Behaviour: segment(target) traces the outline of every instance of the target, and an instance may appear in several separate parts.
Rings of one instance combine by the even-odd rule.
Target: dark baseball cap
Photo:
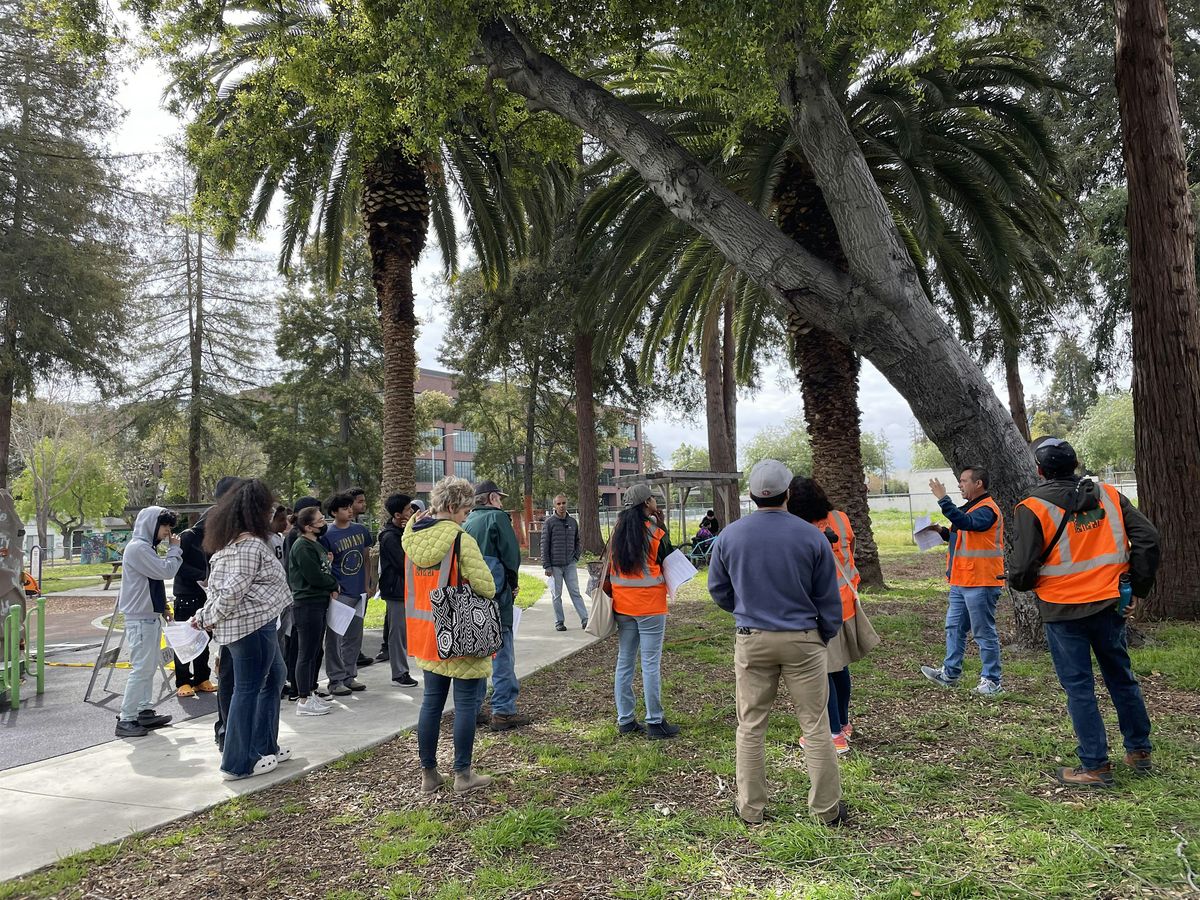
[[[484,496],[496,493],[503,497],[508,495],[492,480],[486,480],[474,485],[474,496]]]
[[[1078,464],[1077,454],[1073,447],[1064,439],[1046,436],[1036,439],[1032,445],[1036,463],[1045,471],[1058,473],[1073,472]]]

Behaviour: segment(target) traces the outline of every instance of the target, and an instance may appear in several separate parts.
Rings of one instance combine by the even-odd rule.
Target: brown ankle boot
[[[492,777],[478,774],[472,768],[468,768],[455,773],[454,786],[454,790],[459,793],[466,792],[486,787],[492,783]]]
[[[1143,775],[1150,774],[1152,769],[1151,760],[1151,753],[1147,750],[1139,750],[1126,753],[1124,759],[1125,764],[1133,769],[1136,774]]]
[[[422,768],[422,780],[421,791],[424,793],[435,793],[444,783],[444,777],[438,772],[436,768]]]
[[[1055,776],[1058,782],[1066,786],[1086,788],[1111,788],[1114,783],[1111,763],[1107,763],[1095,769],[1086,769],[1082,766],[1071,768],[1061,768],[1055,771]]]

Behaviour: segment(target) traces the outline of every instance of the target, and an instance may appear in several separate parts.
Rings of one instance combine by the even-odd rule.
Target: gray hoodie
[[[128,619],[149,620],[159,615],[154,608],[150,584],[151,580],[164,581],[174,577],[182,562],[182,552],[179,546],[170,546],[166,558],[160,557],[156,550],[156,531],[158,519],[164,508],[156,506],[149,506],[140,511],[136,519],[132,536],[124,551],[122,558],[122,576],[117,609]]]

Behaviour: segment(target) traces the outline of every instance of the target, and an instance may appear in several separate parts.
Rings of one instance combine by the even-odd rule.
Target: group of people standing
[[[340,634],[327,626],[329,604],[365,605],[372,534],[355,520],[358,495],[335,495],[324,506],[306,497],[288,514],[261,480],[228,479],[218,486],[216,505],[181,539],[172,533],[177,518],[158,506],[140,511],[128,549],[120,601],[133,665],[117,726],[118,736],[139,736],[171,720],[153,711],[150,689],[166,606],[164,580],[176,577],[176,616],[210,632],[221,645],[222,773],[232,779],[268,772],[291,755],[277,743],[281,697],[295,698],[299,715],[325,715],[335,697],[361,692],[361,614]],[[926,678],[946,688],[959,684],[968,634],[979,644],[983,670],[975,692],[989,697],[1003,692],[995,612],[1002,584],[1036,592],[1051,653],[1079,742],[1080,765],[1055,772],[1064,785],[1105,788],[1114,784],[1106,737],[1095,695],[1091,659],[1095,655],[1118,714],[1129,766],[1137,773],[1150,772],[1150,722],[1126,650],[1123,583],[1135,599],[1150,592],[1158,562],[1157,532],[1116,489],[1077,475],[1074,449],[1060,439],[1043,439],[1033,446],[1043,484],[1016,507],[1014,548],[1004,572],[1004,516],[988,492],[989,475],[979,467],[965,468],[958,483],[966,503],[956,508],[939,482],[930,483],[947,518],[949,601],[944,662],[921,668]],[[737,784],[734,812],[747,826],[762,823],[768,798],[765,761],[766,726],[782,681],[795,704],[811,786],[808,805],[819,821],[835,827],[848,821],[837,762],[852,738],[850,666],[880,642],[860,602],[852,525],[813,479],[795,476],[779,461],[763,460],[749,474],[749,492],[757,512],[724,527],[712,547],[707,586],[716,605],[734,614]],[[518,593],[519,546],[498,485],[449,477],[435,484],[428,509],[403,494],[386,498],[387,521],[379,536],[379,588],[389,611],[381,657],[390,660],[395,683],[415,687],[407,659],[422,670],[424,691],[417,730],[422,792],[434,793],[447,782],[436,762],[445,703],[454,696],[453,789],[470,792],[492,782],[472,766],[476,729],[483,724],[502,732],[531,722],[518,711],[512,608]],[[611,599],[619,639],[613,689],[619,735],[664,740],[680,735],[663,710],[661,671],[668,602],[665,563],[673,548],[650,486],[632,485],[610,539],[602,586]],[[464,584],[497,604],[503,639],[494,657],[443,657],[434,622],[434,594],[444,587]],[[554,582],[556,628],[565,630],[561,591],[566,585],[583,626],[589,624],[574,575],[580,553],[578,529],[560,496],[542,531],[544,568]],[[213,691],[206,662],[177,667],[180,689]],[[645,719],[637,719],[633,680],[640,663]],[[490,712],[484,707],[489,674],[494,685]],[[329,690],[317,686],[323,655]],[[155,546],[169,540],[165,557]]]

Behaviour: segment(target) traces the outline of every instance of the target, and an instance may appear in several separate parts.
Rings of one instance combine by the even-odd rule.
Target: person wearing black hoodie
[[[387,611],[385,637],[393,682],[404,687],[415,687],[418,683],[411,675],[408,663],[407,636],[405,605],[405,554],[401,543],[406,523],[413,514],[412,498],[404,494],[392,494],[385,500],[385,508],[390,518],[378,537],[380,561],[379,593],[386,603]]]
[[[182,554],[182,562],[173,580],[173,614],[176,621],[188,621],[208,601],[204,585],[207,581],[209,561],[203,550],[206,510],[191,527],[182,532],[179,544]],[[189,663],[183,663],[176,655],[174,667],[178,697],[192,697],[198,692],[210,693],[219,691],[212,681],[208,647],[203,652]],[[213,495],[214,502],[238,480],[232,476],[223,476],[216,484]]]
[[[1125,762],[1137,775],[1150,773],[1151,725],[1127,649],[1126,620],[1140,599],[1152,590],[1159,561],[1159,541],[1156,527],[1113,487],[1073,474],[1078,464],[1074,448],[1061,438],[1040,438],[1032,444],[1042,483],[1016,507],[1013,550],[1009,562],[1009,585],[1017,591],[1035,591],[1050,653],[1067,699],[1068,709],[1077,738],[1080,767],[1056,769],[1055,778],[1065,786],[1106,789],[1114,784],[1105,729],[1095,693],[1092,660],[1094,654],[1116,712],[1125,747]],[[1120,583],[1128,576],[1135,605],[1120,610]]]
[[[281,643],[287,674],[287,683],[285,687],[285,696],[289,701],[296,702],[301,695],[298,689],[297,674],[298,652],[298,641],[292,636]],[[283,557],[282,561],[285,571],[289,571],[290,551],[296,540],[302,537],[298,523],[299,515],[304,509],[313,507],[320,508],[320,501],[316,498],[306,496],[295,501],[292,512],[292,526],[283,539]],[[318,647],[314,671],[319,671],[323,657],[323,647]]]

